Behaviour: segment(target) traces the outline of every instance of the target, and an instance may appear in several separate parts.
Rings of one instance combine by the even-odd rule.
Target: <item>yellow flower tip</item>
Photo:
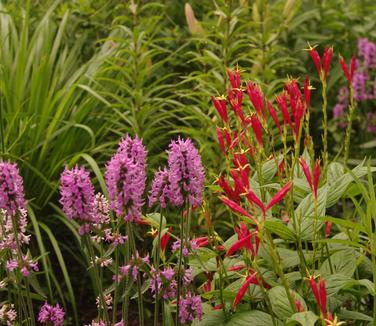
[[[158,230],[153,228],[153,226],[149,232],[146,233],[150,234],[154,239],[157,235],[158,233]]]
[[[309,42],[307,42],[308,46],[308,48],[302,50],[306,51],[310,51],[314,49],[318,46],[317,44],[312,46],[311,45]]]
[[[344,325],[345,323],[343,320],[342,322],[337,319],[337,316],[335,316],[333,320],[327,319],[324,320],[327,322],[327,326],[337,326]]]

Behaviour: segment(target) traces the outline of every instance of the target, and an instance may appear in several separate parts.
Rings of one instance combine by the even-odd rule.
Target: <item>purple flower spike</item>
[[[18,170],[17,164],[8,162],[0,162],[0,209],[6,210],[9,215],[14,216],[19,209],[24,209],[26,205],[24,194],[23,180],[19,173],[19,168]]]
[[[58,304],[54,306],[50,305],[46,302],[39,311],[38,320],[41,324],[43,324],[55,326],[62,326],[64,321],[64,317],[65,315],[64,311]]]
[[[181,323],[185,324],[188,323],[192,322],[193,320],[197,318],[197,319],[201,320],[203,312],[202,309],[201,297],[199,296],[192,296],[190,292],[186,295],[186,297],[181,299],[179,303],[179,316]]]
[[[84,167],[75,166],[71,171],[66,167],[60,178],[60,192],[61,196],[60,203],[62,204],[64,213],[71,219],[78,219],[82,222],[95,222],[93,217],[94,201],[94,188],[91,182],[89,172],[86,171]]]
[[[152,183],[152,186],[149,197],[149,207],[153,206],[159,199],[159,201],[160,207],[165,208],[167,204],[167,200],[170,198],[169,177],[169,171],[165,168],[162,170],[160,170],[156,172]]]
[[[173,206],[180,206],[184,204],[185,199],[188,199],[190,204],[194,206],[200,205],[202,201],[202,196],[205,176],[203,167],[201,162],[201,158],[197,150],[190,139],[183,140],[179,138],[177,141],[172,141],[169,147],[168,156],[170,192],[170,200]]]
[[[141,141],[137,136],[134,140],[127,135],[120,143],[118,150],[108,163],[106,167],[106,182],[109,193],[111,207],[115,212],[118,217],[123,217],[127,221],[138,221],[141,217],[141,208],[144,203],[142,197],[145,189],[146,177],[146,150]]]

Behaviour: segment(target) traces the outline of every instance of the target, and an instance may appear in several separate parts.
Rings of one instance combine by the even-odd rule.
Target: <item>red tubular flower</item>
[[[213,310],[221,310],[223,306],[223,304],[221,303],[213,307]]]
[[[303,158],[301,157],[299,160],[300,163],[303,171],[305,175],[307,181],[312,192],[313,190],[313,186],[311,173],[307,164]]]
[[[236,252],[241,249],[249,249],[251,244],[252,247],[251,240],[252,233],[251,235],[251,233],[246,236],[241,238],[234,243],[225,254],[225,257],[228,257],[232,255]]]
[[[262,130],[262,126],[256,114],[251,116],[252,128],[256,137],[257,142],[262,148],[263,146]]]
[[[230,266],[227,270],[231,272],[238,271],[246,267],[245,265],[232,265],[234,266]]]
[[[246,292],[250,284],[258,284],[258,282],[256,276],[256,272],[248,276],[243,284],[240,288],[234,300],[233,305],[235,307],[240,303]]]
[[[168,231],[163,234],[163,236],[161,236],[161,243],[160,241],[161,250],[164,252],[166,249],[171,236],[170,235],[171,231],[172,233],[172,227],[169,227]]]
[[[286,195],[290,189],[292,185],[293,184],[291,180],[290,180],[275,194],[269,203],[266,208],[266,210],[269,210],[271,208],[283,199]]]
[[[241,207],[236,203],[224,196],[220,196],[219,199],[227,206],[232,210],[237,213],[243,216],[247,217],[252,220],[255,224],[258,224],[257,220],[250,214]]]
[[[289,124],[292,130],[292,123],[289,112],[287,106],[287,98],[285,92],[282,92],[281,94],[276,97],[276,101],[282,113],[284,121],[284,125],[286,128],[287,124]]]
[[[205,273],[206,277],[207,277],[207,281],[203,284],[203,289],[205,293],[208,292],[210,292],[212,287],[213,273],[214,272],[208,272],[210,273]]]
[[[309,110],[310,106],[311,92],[311,87],[309,83],[309,77],[307,76],[304,83],[304,96],[307,109]]]
[[[247,92],[249,96],[251,103],[252,103],[259,118],[261,118],[261,117],[266,121],[265,109],[264,102],[264,96],[259,86],[254,84],[250,81],[247,85]]]
[[[342,69],[346,78],[347,78],[349,85],[352,85],[352,81],[353,75],[355,71],[356,67],[356,60],[355,56],[352,57],[350,65],[350,72],[349,72],[345,61],[343,57],[341,56],[339,56],[339,61]]]
[[[211,97],[212,101],[212,102],[220,116],[223,122],[227,123],[228,121],[228,117],[227,113],[226,102],[225,98],[216,98],[213,96]]]
[[[327,239],[329,237],[331,232],[331,228],[332,222],[328,221],[326,222],[325,223],[325,233]]]
[[[324,279],[320,279],[319,282],[319,286],[320,304],[319,302],[320,309],[323,315],[325,316],[326,314],[327,296],[325,281]]]
[[[324,77],[324,81],[325,79],[326,81],[328,72],[332,58],[333,52],[333,47],[328,47],[330,48],[325,48],[323,55],[323,63]]]
[[[230,83],[233,89],[239,89],[241,85],[240,84],[240,70],[237,69],[235,72],[235,76],[234,73],[229,69],[227,69],[227,73],[230,81]]]
[[[228,147],[230,148],[232,143],[231,136],[228,130],[226,129],[228,128],[224,128],[223,130],[224,136],[227,146]]]
[[[226,148],[224,142],[222,131],[218,126],[216,129],[216,131],[218,142],[222,151],[225,156],[226,156]]]
[[[261,200],[257,197],[257,196],[251,189],[247,189],[245,195],[249,202],[253,204],[255,204],[261,209],[264,214],[266,212],[265,207]]]
[[[195,238],[196,243],[198,247],[204,247],[208,245],[209,243],[208,237],[206,236],[202,237]]]
[[[321,76],[322,68],[321,59],[318,53],[315,49],[316,48],[310,47],[309,52],[310,55],[315,65],[318,72],[319,76]]]
[[[305,311],[303,306],[299,300],[297,298],[295,301],[295,305],[297,312],[303,312]]]
[[[317,199],[318,188],[320,176],[320,160],[316,160],[315,163],[313,171],[313,189],[315,198]]]
[[[280,123],[275,110],[271,103],[268,101],[267,100],[267,104],[269,112],[272,118],[278,129],[280,134],[282,134],[282,130],[280,124]]]
[[[314,275],[310,275],[308,279],[309,283],[310,286],[315,298],[318,305],[320,306],[320,298],[319,291],[317,285],[315,281],[315,279]]]
[[[234,181],[235,189],[236,192],[239,193],[239,194],[244,192],[244,189],[243,180],[240,173],[236,170],[232,169],[230,171],[230,175],[231,175]]]
[[[352,56],[350,66],[350,73],[351,81],[354,75],[357,64],[357,61],[355,56]]]
[[[240,202],[240,198],[239,194],[235,189],[234,191],[223,176],[220,176],[217,181],[217,184],[220,186],[227,196],[228,197],[232,199],[234,201],[238,203]]]

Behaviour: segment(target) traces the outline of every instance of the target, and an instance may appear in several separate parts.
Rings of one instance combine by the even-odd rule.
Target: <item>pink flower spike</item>
[[[243,216],[247,217],[252,220],[255,224],[258,224],[257,220],[250,214],[241,207],[236,203],[224,196],[220,196],[219,199],[227,206],[232,210],[237,213],[238,213]]]
[[[269,203],[266,208],[266,211],[270,209],[284,198],[290,189],[293,184],[291,180],[290,180],[276,193]]]
[[[323,57],[323,62],[324,76],[324,80],[328,79],[327,78],[328,71],[331,63],[333,52],[333,47],[329,47],[324,50]]]

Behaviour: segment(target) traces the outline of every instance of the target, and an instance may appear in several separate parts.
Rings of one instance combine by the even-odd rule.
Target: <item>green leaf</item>
[[[284,224],[281,221],[277,220],[267,220],[265,223],[265,227],[271,232],[277,235],[281,238],[285,240],[295,241],[296,239],[294,232],[290,229]]]
[[[351,278],[355,271],[356,267],[356,259],[355,250],[351,249],[347,249],[345,250],[341,250],[335,253],[330,256],[330,262],[329,258],[325,260],[320,269],[320,272],[323,276],[328,275],[335,273],[336,274],[340,274]],[[330,264],[332,265],[333,271],[331,271]]]
[[[235,314],[225,325],[228,326],[250,326],[248,325],[257,326],[269,326],[274,324],[270,315],[264,312],[257,310],[252,310],[250,311],[240,312]],[[206,326],[206,324],[202,324],[204,325]]]
[[[284,287],[280,286],[277,286],[272,288],[269,292],[269,296],[271,303],[273,311],[279,319],[285,320],[290,317],[294,314],[294,312],[286,295],[286,291]],[[292,296],[296,299],[300,301],[305,310],[307,309],[306,303],[302,297],[298,294],[296,292],[290,291]]]
[[[306,311],[302,312],[296,313],[286,320],[286,326],[292,326],[296,325],[307,326],[314,326],[319,317],[316,315],[311,311]]]

